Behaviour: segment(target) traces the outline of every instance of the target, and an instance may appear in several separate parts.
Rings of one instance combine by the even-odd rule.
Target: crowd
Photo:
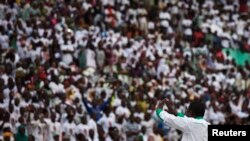
[[[250,64],[247,60],[244,66],[238,66],[229,52],[223,52],[224,48],[239,49],[244,52],[250,52],[250,22],[249,1],[243,0],[121,0],[0,0],[0,7],[0,133],[2,141],[141,141],[177,141],[181,136],[179,132],[164,125],[155,117],[154,112],[156,101],[167,97],[172,100],[176,109],[180,112],[184,113],[191,100],[198,99],[205,102],[207,107],[205,119],[212,124],[250,124],[249,114],[250,110]]]

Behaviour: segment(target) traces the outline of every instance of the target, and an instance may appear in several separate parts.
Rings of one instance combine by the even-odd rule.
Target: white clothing
[[[178,117],[168,113],[169,112],[163,111],[162,110],[159,114],[159,117],[169,126],[173,128],[175,128],[183,132],[182,140],[180,141],[207,141],[208,139],[208,131],[207,133],[209,123],[206,121],[202,119],[198,119],[187,117]]]

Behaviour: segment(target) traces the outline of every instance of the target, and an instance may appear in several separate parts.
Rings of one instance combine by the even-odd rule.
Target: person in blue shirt
[[[83,98],[83,102],[85,106],[88,113],[93,117],[94,114],[94,116],[96,121],[98,121],[102,116],[101,110],[102,112],[109,104],[111,100],[111,96],[109,99],[105,101],[101,104],[98,103],[100,102],[96,99],[95,99],[91,102],[90,102],[85,98]]]

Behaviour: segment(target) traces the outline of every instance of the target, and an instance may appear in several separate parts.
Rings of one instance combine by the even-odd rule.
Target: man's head
[[[29,135],[28,137],[28,141],[35,141],[35,137],[33,135]]]
[[[87,117],[86,116],[82,116],[81,119],[81,123],[83,124],[87,124]]]
[[[22,125],[18,127],[18,132],[23,135],[25,135],[25,127]]]
[[[196,101],[192,101],[189,106],[187,112],[187,116],[192,117],[196,117],[194,118],[199,117],[203,117],[205,112],[205,108],[206,108],[204,103],[201,101],[200,101],[194,100]]]

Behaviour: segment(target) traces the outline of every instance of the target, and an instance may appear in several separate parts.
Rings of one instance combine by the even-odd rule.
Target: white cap
[[[167,20],[163,20],[162,22],[161,20],[161,26],[166,27],[166,28],[169,27],[169,22]]]
[[[148,25],[148,29],[155,29],[155,24],[153,22],[149,22]]]

